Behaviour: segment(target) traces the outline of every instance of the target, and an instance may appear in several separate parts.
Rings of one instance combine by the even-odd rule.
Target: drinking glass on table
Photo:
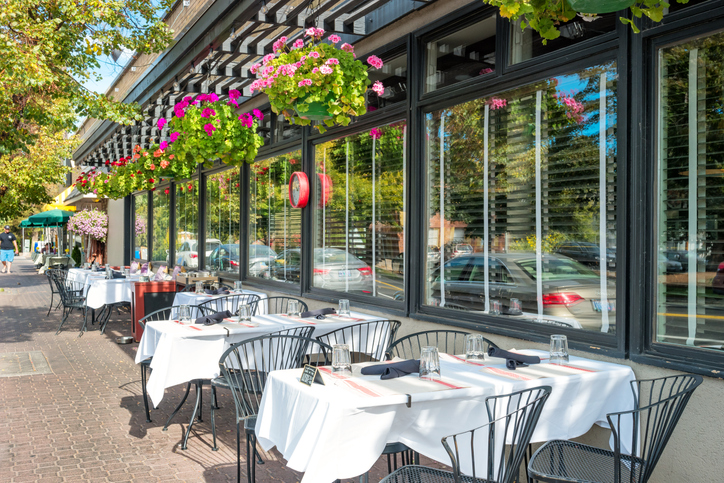
[[[181,305],[179,308],[179,318],[181,323],[186,324],[190,324],[191,322],[191,307],[188,305]]]
[[[293,317],[299,317],[300,315],[299,302],[296,300],[290,300],[288,304],[287,313],[288,316]]]
[[[465,336],[466,359],[471,360],[484,360],[484,343],[483,336],[479,334],[469,334]]]
[[[130,269],[128,268],[124,268],[123,273],[124,271],[124,276],[129,277],[130,275]]]
[[[551,335],[550,346],[550,363],[557,364],[563,364],[569,362],[568,347],[567,336],[563,335]]]
[[[421,349],[419,372],[419,377],[423,379],[429,379],[440,378],[441,376],[438,348],[434,346],[426,346]]]
[[[256,326],[260,325],[256,322],[252,322],[252,316],[251,318],[252,312],[251,306],[247,304],[239,305],[239,311],[238,309],[239,317],[239,322],[248,326]]]
[[[333,372],[347,372],[351,373],[351,359],[349,345],[345,344],[337,344],[333,346],[332,365]]]
[[[243,292],[242,285],[242,281],[234,281],[234,292],[238,293],[242,293]]]
[[[350,316],[350,311],[349,300],[347,299],[341,299],[340,298],[339,303],[338,315],[343,316]]]
[[[197,294],[200,293],[204,293],[204,283],[200,281],[197,281],[195,284],[195,291]]]

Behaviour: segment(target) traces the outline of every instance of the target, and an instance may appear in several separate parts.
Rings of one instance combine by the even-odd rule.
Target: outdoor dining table
[[[132,299],[131,287],[131,283],[140,279],[140,274],[132,274],[125,278],[107,280],[105,277],[105,271],[95,272],[90,270],[80,269],[70,269],[68,272],[68,280],[83,283],[86,288],[86,306],[93,309],[98,309],[104,306],[122,303],[130,303]]]
[[[39,273],[43,273],[50,268],[54,266],[73,267],[75,264],[74,260],[69,256],[65,256],[47,255],[43,254],[41,263],[42,265],[39,270]]]
[[[302,481],[323,483],[364,474],[378,459],[387,443],[400,442],[423,455],[448,465],[450,460],[441,443],[441,438],[480,426],[489,422],[484,398],[544,385],[552,386],[552,390],[532,438],[532,442],[574,438],[583,435],[595,424],[606,426],[606,413],[632,409],[634,403],[630,383],[635,377],[631,367],[575,357],[566,365],[543,363],[513,370],[506,369],[504,359],[491,358],[484,361],[466,361],[464,357],[440,354],[442,379],[435,381],[422,380],[416,374],[384,381],[378,376],[362,376],[356,364],[351,376],[335,375],[327,368],[321,369],[325,385],[300,383],[301,369],[271,372],[267,381],[257,418],[256,433],[260,445],[267,451],[275,445],[293,469],[305,473]],[[475,447],[476,469],[486,468],[486,437],[477,437]],[[462,472],[471,474],[471,463],[462,451]],[[547,353],[540,351],[518,351],[524,353],[547,358]],[[471,443],[458,440],[462,448]]]
[[[203,293],[187,292],[177,292],[174,298],[173,304],[174,306],[185,305],[191,305],[196,306],[202,303],[215,298],[225,297],[231,295],[245,294],[258,295],[260,299],[258,309],[258,314],[263,314],[267,313],[268,309],[267,299],[268,297],[266,293],[244,289],[241,293],[230,291],[230,293],[226,294],[215,295]],[[232,312],[236,312],[237,308],[230,306],[226,308]]]

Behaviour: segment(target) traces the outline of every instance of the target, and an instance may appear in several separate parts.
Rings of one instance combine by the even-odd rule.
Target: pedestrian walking
[[[10,233],[10,226],[5,224],[3,233],[0,233],[0,261],[2,261],[3,267],[0,273],[11,273],[11,268],[14,257],[19,252],[17,244],[17,239],[14,234]]]

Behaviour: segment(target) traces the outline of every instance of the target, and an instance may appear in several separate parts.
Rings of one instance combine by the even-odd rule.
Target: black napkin
[[[224,288],[220,288],[218,289],[205,289],[204,291],[206,294],[213,295],[227,294],[231,293],[226,289]]]
[[[208,316],[204,316],[200,317],[195,320],[195,324],[212,325],[221,322],[224,318],[228,318],[232,317],[231,311],[226,310],[225,311],[219,312]]]
[[[122,273],[114,271],[112,271],[112,279],[124,279],[126,278]]]
[[[381,380],[386,380],[401,377],[410,374],[419,372],[419,360],[413,359],[403,361],[371,365],[362,368],[361,373],[364,375],[381,375]]]
[[[324,308],[310,311],[302,312],[301,314],[301,318],[307,318],[316,317],[323,318],[324,315],[332,314],[336,314],[336,310],[333,308]]]
[[[523,366],[530,364],[536,364],[540,363],[540,358],[537,356],[529,356],[507,351],[493,347],[488,348],[488,353],[489,357],[506,358],[506,367],[514,371],[516,367]]]

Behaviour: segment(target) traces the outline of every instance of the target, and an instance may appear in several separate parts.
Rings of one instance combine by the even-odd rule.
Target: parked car
[[[560,254],[573,259],[587,266],[596,269],[600,269],[601,249],[599,245],[595,243],[578,241],[567,241],[562,244],[556,249],[556,253]],[[609,270],[615,270],[616,266],[616,262],[615,249],[606,249],[606,265]]]
[[[176,252],[176,264],[191,269],[198,269],[198,244],[197,240],[190,240],[183,242]],[[211,254],[221,243],[221,241],[217,239],[207,239],[205,250],[207,259]]]
[[[217,247],[207,259],[207,264],[211,269],[227,271],[238,271],[240,264],[240,257],[239,246],[235,244],[225,244]],[[264,245],[251,245],[249,248],[249,271],[250,275],[264,277],[264,274],[269,272],[269,266],[277,255],[272,249]]]
[[[277,253],[269,247],[265,245],[258,245],[254,244],[249,246],[249,275],[252,276],[264,278],[271,278],[271,273],[270,268],[273,264],[274,259],[277,257]]]
[[[659,273],[676,273],[684,271],[681,263],[677,261],[669,259],[665,254],[659,252],[658,257],[658,269]]]
[[[313,285],[318,288],[324,288],[329,290],[368,293],[372,293],[372,270],[366,263],[343,250],[332,248],[315,248],[314,256]],[[298,283],[300,279],[301,259],[300,249],[291,249],[280,253],[277,257],[272,267],[272,278],[292,282]]]
[[[238,272],[240,264],[239,246],[236,244],[225,244],[217,246],[207,258],[206,265],[212,270]]]
[[[602,326],[602,309],[609,312],[611,320],[615,320],[616,303],[615,281],[608,281],[608,307],[602,307],[599,274],[570,258],[555,254],[543,254],[542,302],[544,314],[561,320],[574,319],[585,329],[600,331]],[[489,291],[491,300],[499,300],[503,314],[518,315],[510,310],[510,298],[517,298],[521,303],[523,312],[538,313],[536,257],[534,253],[497,254],[488,257],[489,267]],[[483,252],[453,258],[444,264],[445,307],[481,311],[485,309],[485,258]],[[439,267],[430,275],[432,305],[442,305],[441,293],[442,283]]]
[[[473,247],[468,244],[455,244],[452,251],[451,256],[453,258],[463,255],[473,254]]]
[[[663,254],[667,259],[681,264],[681,271],[688,271],[689,261],[692,258],[687,250],[664,250]],[[704,253],[696,253],[696,261],[697,265],[701,267],[705,267],[707,263]]]

